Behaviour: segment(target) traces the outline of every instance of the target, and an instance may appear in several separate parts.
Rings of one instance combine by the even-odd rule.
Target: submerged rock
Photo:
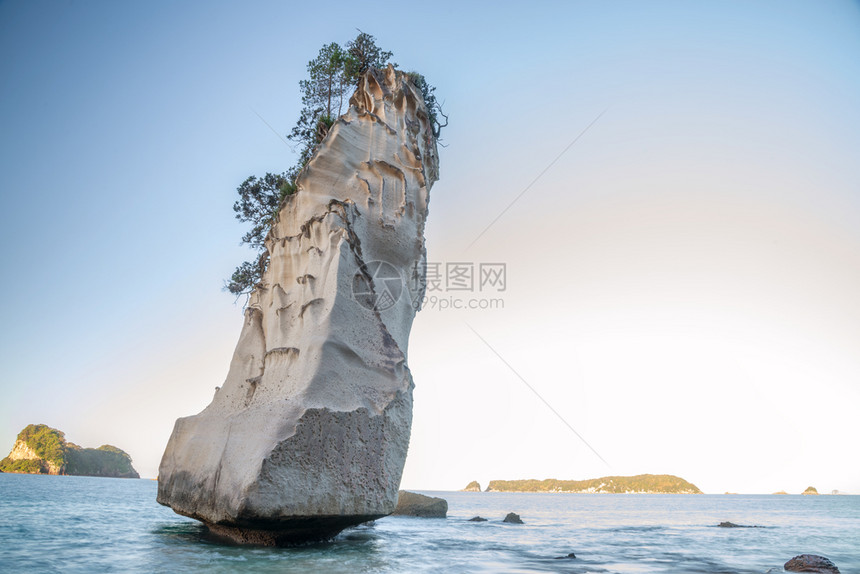
[[[834,563],[825,557],[817,555],[807,554],[803,554],[795,557],[784,564],[784,570],[792,572],[808,572],[826,574],[840,574],[839,570]]]
[[[346,114],[337,119],[297,180],[297,193],[287,197],[265,242],[270,258],[260,286],[250,295],[242,331],[225,381],[202,413],[177,420],[159,468],[158,502],[183,515],[203,521],[215,533],[241,543],[284,544],[331,537],[346,527],[390,514],[397,504],[398,490],[410,437],[413,380],[407,364],[407,345],[412,322],[424,294],[426,261],[424,234],[430,188],[439,175],[436,143],[421,94],[405,75],[391,67],[363,75]]]
[[[405,491],[400,491],[396,508],[392,514],[394,515],[411,516],[427,518],[447,518],[448,504],[446,500],[436,497],[431,497],[416,493]]]
[[[472,518],[467,521],[474,522],[485,522],[489,521],[487,519],[480,516],[476,516]]]
[[[524,524],[519,515],[512,512],[507,514],[503,521],[503,522],[507,523],[520,524]]]
[[[576,557],[576,555],[572,552],[565,556],[554,557],[556,558],[554,559],[575,559]]]
[[[727,522],[722,522],[718,524],[719,527],[728,528],[761,528],[760,526],[752,525],[743,525],[730,522],[726,521]]]

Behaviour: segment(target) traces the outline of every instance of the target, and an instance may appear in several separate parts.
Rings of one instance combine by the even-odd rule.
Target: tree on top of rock
[[[363,74],[371,68],[386,68],[394,53],[380,49],[373,36],[359,30],[358,35],[343,47],[334,42],[324,45],[314,59],[307,63],[307,78],[299,81],[303,107],[296,123],[287,138],[299,145],[299,158],[294,166],[280,174],[267,173],[262,177],[250,176],[237,188],[239,198],[234,205],[236,218],[251,225],[251,229],[242,238],[242,242],[257,250],[257,257],[238,266],[223,288],[236,296],[251,293],[261,280],[270,258],[264,242],[286,197],[296,192],[296,178],[318,148],[336,119],[345,112],[349,96]],[[428,116],[434,135],[438,139],[441,128],[448,124],[433,93],[435,88],[429,85],[421,74],[410,72],[407,77],[420,90],[427,106]],[[439,124],[439,115],[445,118],[445,124]]]
[[[351,91],[357,84],[359,78],[370,68],[383,68],[387,66],[393,54],[378,47],[372,35],[359,31],[358,36],[347,43],[345,49],[336,43],[331,43],[323,46],[316,57],[307,64],[308,79],[300,81],[303,108],[296,124],[288,136],[289,139],[301,145],[299,165],[305,165],[324,138],[333,123],[343,112]]]
[[[391,51],[383,51],[376,44],[373,36],[359,30],[357,37],[346,44],[346,51],[349,59],[345,61],[344,72],[353,85],[357,83],[362,74],[372,67],[380,69],[387,67],[393,55]]]

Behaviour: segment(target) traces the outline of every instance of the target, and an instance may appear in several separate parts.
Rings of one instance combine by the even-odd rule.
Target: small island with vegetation
[[[83,448],[66,440],[63,432],[43,424],[30,424],[20,432],[10,454],[0,462],[0,471],[9,473],[67,475],[126,478],[139,478],[139,474],[132,466],[132,459],[126,452],[114,446],[104,445],[97,448]]]
[[[663,475],[644,474],[633,476],[610,476],[579,481],[551,479],[539,480],[534,479],[520,480],[491,480],[485,492],[535,492],[568,493],[637,493],[650,494],[654,493],[665,494],[702,494],[701,490],[693,484],[679,477],[672,475]]]

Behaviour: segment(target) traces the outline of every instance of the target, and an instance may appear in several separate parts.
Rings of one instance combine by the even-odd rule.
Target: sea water
[[[535,572],[598,573],[751,573],[782,572],[782,563],[800,553],[816,553],[832,559],[844,574],[860,571],[860,496],[526,494],[498,493],[426,492],[449,500],[448,519],[390,517],[347,530],[332,541],[293,548],[259,548],[224,545],[208,539],[205,527],[155,503],[156,483],[150,480],[0,474],[0,573],[77,572],[335,573],[422,572],[530,573]],[[502,523],[507,512],[518,512],[525,524]],[[725,528],[716,526],[723,520],[756,528]],[[489,519],[485,522],[468,522],[475,515]]]

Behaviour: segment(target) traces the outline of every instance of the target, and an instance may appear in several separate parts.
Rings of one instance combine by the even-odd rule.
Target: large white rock
[[[423,236],[430,188],[439,175],[436,143],[421,95],[402,73],[392,69],[368,71],[350,102],[350,110],[337,120],[297,181],[298,192],[288,198],[266,242],[271,258],[261,286],[251,296],[227,378],[210,405],[199,414],[177,420],[159,468],[158,502],[206,523],[213,532],[243,543],[280,544],[331,536],[348,526],[390,514],[395,508],[410,435],[413,381],[407,363],[408,339],[414,315],[424,294],[425,245]]]

